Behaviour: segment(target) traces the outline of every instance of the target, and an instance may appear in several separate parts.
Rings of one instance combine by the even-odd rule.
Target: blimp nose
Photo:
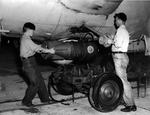
[[[123,0],[60,0],[60,3],[66,8],[73,11],[83,13],[98,15],[108,15],[112,13],[120,4]]]
[[[94,12],[94,10],[97,11],[98,14],[103,15],[108,15],[115,11],[118,6],[120,5],[123,0],[94,0],[92,4],[91,5],[91,10],[92,8]]]

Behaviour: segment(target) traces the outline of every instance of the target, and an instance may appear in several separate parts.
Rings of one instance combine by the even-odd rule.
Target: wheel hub
[[[108,81],[102,85],[99,91],[99,96],[101,103],[106,104],[104,105],[108,105],[112,104],[118,99],[119,95],[118,87],[115,82],[111,81]]]

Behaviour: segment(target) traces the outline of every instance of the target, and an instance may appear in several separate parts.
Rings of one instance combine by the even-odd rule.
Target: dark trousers
[[[40,71],[38,71],[35,60],[34,56],[33,56],[27,59],[22,59],[23,71],[25,75],[25,78],[27,78],[29,82],[28,85],[28,87],[25,93],[25,95],[22,101],[22,102],[27,104],[28,103],[32,103],[32,101],[36,94],[38,94],[39,97],[42,103],[43,102],[49,101],[49,95],[45,84],[41,74]]]

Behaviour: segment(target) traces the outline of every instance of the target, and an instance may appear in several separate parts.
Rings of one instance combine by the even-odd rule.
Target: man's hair
[[[121,12],[120,13],[116,13],[114,16],[115,19],[116,17],[120,19],[124,22],[126,22],[127,18],[127,15],[125,13]]]
[[[23,28],[23,32],[26,32],[27,30],[28,29],[35,30],[35,28],[36,28],[34,24],[30,22],[28,22],[24,24]]]

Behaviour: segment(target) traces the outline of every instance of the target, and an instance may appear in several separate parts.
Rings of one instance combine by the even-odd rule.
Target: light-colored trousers
[[[127,79],[127,73],[126,71],[129,61],[128,55],[125,53],[117,53],[112,55],[113,57],[113,59],[115,67],[116,75],[118,75],[122,81],[124,89],[123,100],[124,98],[125,103],[129,106],[131,106],[135,104],[133,96],[133,94],[131,86]]]

